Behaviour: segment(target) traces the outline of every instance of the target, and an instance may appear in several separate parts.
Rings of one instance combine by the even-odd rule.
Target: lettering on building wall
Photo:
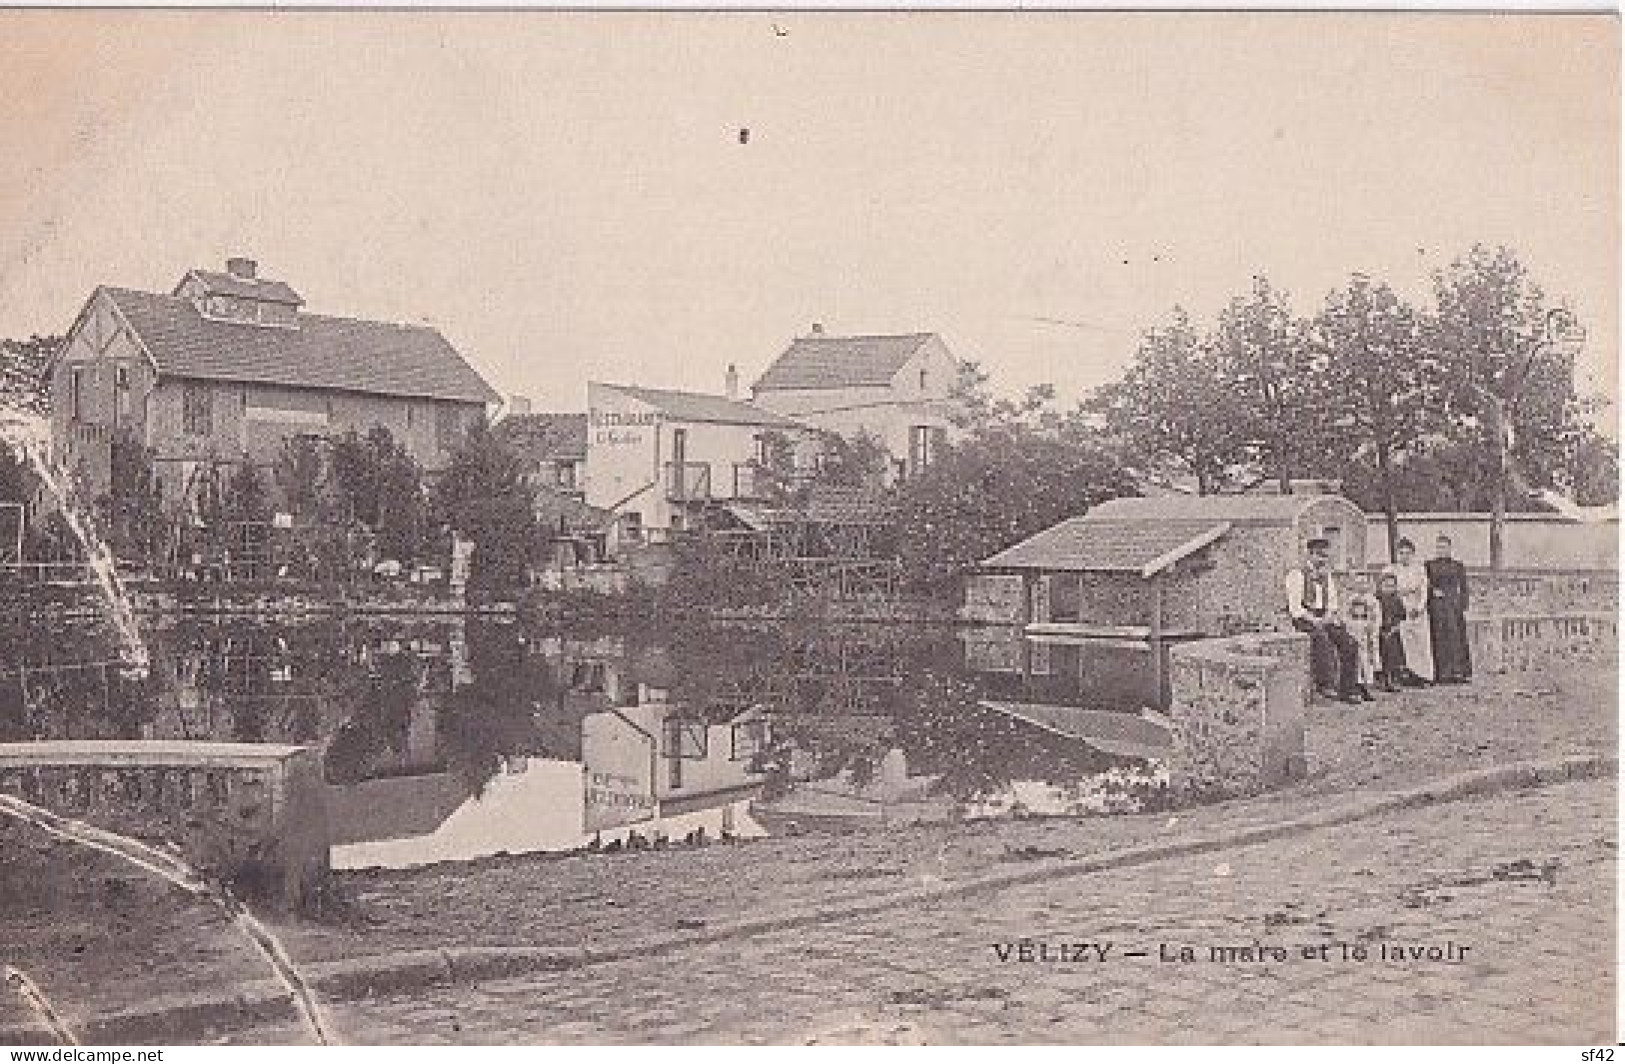
[[[664,413],[657,411],[641,412],[609,411],[593,409],[589,411],[589,422],[592,428],[594,444],[612,446],[641,445],[646,438],[643,429],[650,427],[658,427],[665,419]]]

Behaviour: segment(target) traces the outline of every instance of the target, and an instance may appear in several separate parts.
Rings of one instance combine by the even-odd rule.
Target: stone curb
[[[971,896],[1010,887],[1120,869],[1263,843],[1393,812],[1516,790],[1617,775],[1616,756],[1582,755],[1540,762],[1519,762],[1449,775],[1414,787],[1348,802],[1306,816],[1092,855],[1043,862],[1016,869],[988,872],[960,881],[890,892],[876,897],[776,912],[601,946],[567,947],[468,947],[400,952],[304,965],[301,970],[321,1001],[355,1001],[429,987],[466,984],[540,972],[579,969],[590,965],[660,955],[695,946]],[[176,1043],[178,1033],[215,1031],[297,1018],[290,999],[279,985],[269,981],[242,986],[232,997],[196,995],[154,998],[138,1010],[98,1016],[74,1026],[83,1041],[102,1044],[148,1040]],[[0,1027],[0,1045],[49,1044],[43,1027]]]

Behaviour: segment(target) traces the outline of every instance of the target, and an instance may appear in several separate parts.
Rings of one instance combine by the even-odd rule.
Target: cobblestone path
[[[1611,781],[1589,781],[1416,810],[1233,851],[1014,888],[983,896],[566,972],[332,1007],[334,1025],[356,1044],[603,1042],[986,1044],[1040,1042],[1613,1044],[1614,1023],[1614,788]],[[236,1043],[300,1041],[292,1025],[233,1033]],[[1213,947],[1281,947],[1286,953],[1234,953],[1211,960]],[[1177,957],[1189,946],[1194,961],[1161,960],[1164,945]],[[1076,946],[1109,943],[1106,959]]]

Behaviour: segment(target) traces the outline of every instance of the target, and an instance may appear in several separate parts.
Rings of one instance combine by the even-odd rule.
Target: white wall
[[[1618,522],[1581,523],[1544,515],[1510,514],[1503,529],[1504,564],[1507,569],[1600,569],[1618,571]],[[1420,558],[1432,558],[1436,537],[1442,533],[1452,537],[1453,555],[1470,567],[1488,567],[1489,515],[1472,513],[1452,514],[1403,514],[1399,515],[1400,534],[1414,541]],[[1390,558],[1385,520],[1381,514],[1368,514],[1368,534],[1367,559],[1375,565]]]
[[[656,408],[615,389],[590,382],[588,386],[588,424],[585,501],[594,506],[641,514],[645,524],[665,524],[655,520],[663,499],[658,470],[658,433],[663,416]]]
[[[814,389],[769,389],[756,392],[754,401],[763,408],[800,419],[816,427],[850,438],[866,432],[880,440],[895,460],[909,457],[910,430],[918,425],[952,431],[950,395],[957,375],[957,362],[939,338],[933,337],[894,375],[889,385]],[[925,370],[925,388],[920,387],[920,371]]]
[[[710,498],[724,500],[734,498],[735,466],[751,462],[758,454],[758,437],[775,432],[796,435],[796,430],[760,425],[728,424],[679,420],[609,385],[588,385],[589,421],[586,470],[586,502],[623,513],[638,513],[645,528],[670,528],[676,507],[667,500],[666,465],[674,460],[674,434],[681,429],[686,435],[684,463],[710,466]]]

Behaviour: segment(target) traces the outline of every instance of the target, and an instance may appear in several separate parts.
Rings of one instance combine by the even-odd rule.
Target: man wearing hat
[[[1330,563],[1330,541],[1323,537],[1313,537],[1306,542],[1307,563],[1288,572],[1285,583],[1289,611],[1294,627],[1310,635],[1312,676],[1315,688],[1322,696],[1358,704],[1358,648],[1353,638],[1341,622],[1337,590],[1332,578]]]

